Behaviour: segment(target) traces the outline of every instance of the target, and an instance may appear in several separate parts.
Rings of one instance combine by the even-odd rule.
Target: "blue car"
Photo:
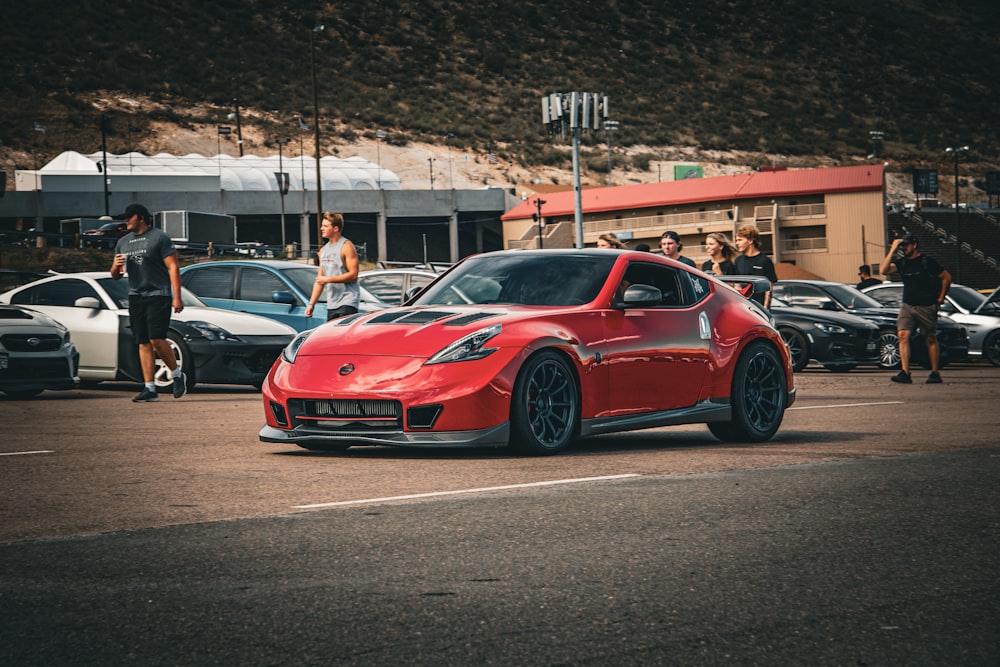
[[[211,261],[187,266],[181,269],[182,284],[207,304],[213,307],[246,312],[278,320],[301,332],[326,323],[326,306],[322,300],[315,306],[312,317],[306,317],[305,312],[318,269],[315,265],[283,260],[235,260],[231,261]],[[382,309],[389,306],[361,286],[360,311],[365,312]]]

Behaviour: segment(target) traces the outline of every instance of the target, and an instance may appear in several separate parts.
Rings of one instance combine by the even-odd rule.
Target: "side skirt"
[[[581,436],[592,435],[657,427],[730,420],[732,416],[731,407],[729,399],[717,399],[702,402],[690,407],[673,410],[590,419],[581,421]]]

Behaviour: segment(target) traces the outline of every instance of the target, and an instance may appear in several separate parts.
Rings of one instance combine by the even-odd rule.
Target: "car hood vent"
[[[443,323],[443,326],[463,326],[487,318],[494,317],[499,313],[495,312],[478,312],[451,319]]]
[[[449,317],[456,313],[450,312],[426,310],[394,310],[383,314],[380,314],[367,321],[366,324],[394,324],[417,325],[425,324]]]

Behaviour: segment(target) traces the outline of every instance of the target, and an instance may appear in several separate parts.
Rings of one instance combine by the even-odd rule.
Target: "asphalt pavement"
[[[995,441],[999,369],[973,364],[945,372],[945,385],[896,387],[884,372],[807,372],[796,377],[801,395],[774,442],[750,447],[721,445],[702,427],[662,429],[585,440],[564,456],[536,459],[495,452],[362,449],[322,456],[253,442],[260,395],[245,389],[199,388],[182,400],[134,407],[127,387],[44,395],[39,402],[0,401],[5,431],[0,468],[0,665],[259,665],[292,664],[383,665],[732,664],[765,665],[999,665],[1000,656],[1000,450]]]

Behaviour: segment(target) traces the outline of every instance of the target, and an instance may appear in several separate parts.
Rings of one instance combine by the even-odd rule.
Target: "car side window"
[[[185,275],[184,286],[200,297],[207,298],[232,299],[233,277],[234,273],[232,267],[206,267],[190,271]]]
[[[279,291],[290,292],[289,287],[278,277],[266,270],[252,267],[242,267],[239,283],[239,300],[271,303],[273,293]]]
[[[868,294],[873,297],[885,306],[897,308],[901,305],[902,287],[882,287],[877,290],[874,290]]]
[[[668,267],[640,262],[632,262],[625,272],[624,281],[630,285],[647,285],[658,288],[662,295],[659,307],[676,307],[688,305],[688,294],[682,289],[678,270]]]
[[[809,285],[795,285],[787,288],[783,295],[779,295],[788,305],[816,309],[837,309],[831,298],[817,288]]]
[[[11,300],[12,303],[23,305],[54,306],[73,307],[76,300],[82,297],[95,297],[100,302],[99,295],[89,284],[82,280],[76,279],[63,279],[43,283],[26,289],[14,295]]]
[[[364,287],[380,299],[386,303],[395,304],[401,301],[403,289],[403,280],[404,276],[400,274],[392,275],[373,274],[365,276],[362,283]]]

